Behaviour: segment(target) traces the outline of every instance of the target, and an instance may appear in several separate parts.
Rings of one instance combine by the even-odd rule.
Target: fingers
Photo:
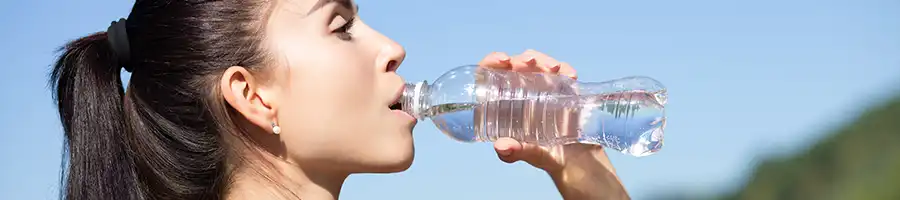
[[[570,65],[568,63],[562,62],[558,70],[558,74],[560,74],[566,76],[567,76],[573,79],[577,79],[578,77],[575,69]]]
[[[532,56],[524,55],[518,55],[513,57],[511,61],[512,66],[510,70],[520,72],[544,72],[545,70],[538,66],[538,59]]]
[[[492,68],[503,69],[511,69],[512,67],[511,62],[510,64],[511,58],[506,53],[500,52],[494,52],[490,54],[489,54],[478,63],[479,66]]]
[[[530,49],[525,51],[519,55],[514,57],[512,61],[514,71],[533,72],[541,72],[556,73],[560,68],[560,62],[553,58],[543,53]]]
[[[479,64],[479,66],[500,69],[504,69],[522,72],[541,72],[559,74],[577,79],[577,74],[574,68],[566,62],[561,62],[543,53],[530,49],[528,49],[519,55],[512,57],[502,52],[494,52],[485,57]]]

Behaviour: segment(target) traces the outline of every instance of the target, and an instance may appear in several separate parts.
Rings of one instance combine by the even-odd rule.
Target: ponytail
[[[230,153],[234,150],[225,141],[226,137],[245,137],[232,133],[238,128],[234,125],[237,119],[219,111],[228,110],[220,95],[214,95],[218,77],[230,66],[264,66],[268,60],[259,30],[263,29],[265,20],[261,16],[269,4],[264,1],[136,1],[128,17],[111,23],[107,31],[93,34],[66,44],[52,70],[49,83],[52,88],[65,135],[65,150],[61,197],[67,199],[220,199],[229,186],[234,168],[229,168]],[[133,72],[126,93],[120,75],[124,66],[126,71]],[[240,159],[235,158],[235,166],[239,166]]]
[[[67,167],[63,172],[64,179],[61,196],[66,199],[141,199],[146,196],[142,193],[133,158],[124,134],[131,134],[126,125],[123,107],[123,88],[120,78],[121,69],[107,39],[107,33],[100,32],[71,42],[60,49],[62,53],[56,62],[50,76],[50,85],[55,91],[54,96],[65,133],[65,155],[63,160]]]

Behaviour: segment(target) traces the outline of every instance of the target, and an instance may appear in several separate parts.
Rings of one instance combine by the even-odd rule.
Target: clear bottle
[[[640,157],[653,154],[662,148],[665,123],[664,106],[666,102],[666,89],[656,80],[646,77],[629,77],[603,82],[580,82],[565,76],[548,74],[489,69],[470,65],[452,69],[430,84],[425,81],[407,84],[401,103],[404,111],[420,120],[430,118],[441,131],[455,140],[466,142],[490,142],[502,137],[509,137],[522,141],[547,146],[575,143],[599,144],[626,154]]]

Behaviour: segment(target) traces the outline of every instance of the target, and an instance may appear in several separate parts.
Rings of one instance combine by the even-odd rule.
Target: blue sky
[[[520,52],[528,48],[537,49],[575,66],[582,80],[600,81],[632,75],[644,75],[656,78],[668,87],[669,93],[666,145],[660,153],[649,157],[633,158],[614,152],[609,153],[623,182],[636,200],[665,192],[701,194],[726,190],[741,182],[756,162],[769,156],[797,152],[875,103],[900,91],[900,0],[797,0],[718,1],[710,0],[650,1],[570,0],[548,1],[520,0],[464,0],[442,1],[359,0],[362,19],[406,47],[409,55],[398,72],[409,81],[432,80],[444,71],[459,65],[474,63],[491,51]],[[68,41],[106,28],[111,21],[128,15],[132,1],[95,0],[91,1],[57,1],[0,1],[2,75],[0,79],[3,94],[0,100],[0,161],[0,199],[54,199],[58,188],[62,132],[46,84],[46,76],[56,48]],[[497,160],[490,144],[468,144],[455,142],[439,132],[429,120],[416,127],[416,160],[411,169],[403,173],[352,176],[344,187],[341,199],[559,199],[558,195],[548,177],[524,163],[506,164]]]

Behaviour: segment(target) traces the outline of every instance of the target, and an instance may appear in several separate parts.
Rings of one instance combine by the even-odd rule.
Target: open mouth
[[[402,110],[402,106],[400,102],[398,101],[399,102],[395,102],[395,103],[390,105],[389,108],[392,110]]]
[[[401,110],[402,112],[402,107],[401,100],[402,100],[405,89],[405,88],[406,87],[402,86],[400,87],[399,87],[396,93],[392,104],[389,105],[389,109],[392,110]]]

